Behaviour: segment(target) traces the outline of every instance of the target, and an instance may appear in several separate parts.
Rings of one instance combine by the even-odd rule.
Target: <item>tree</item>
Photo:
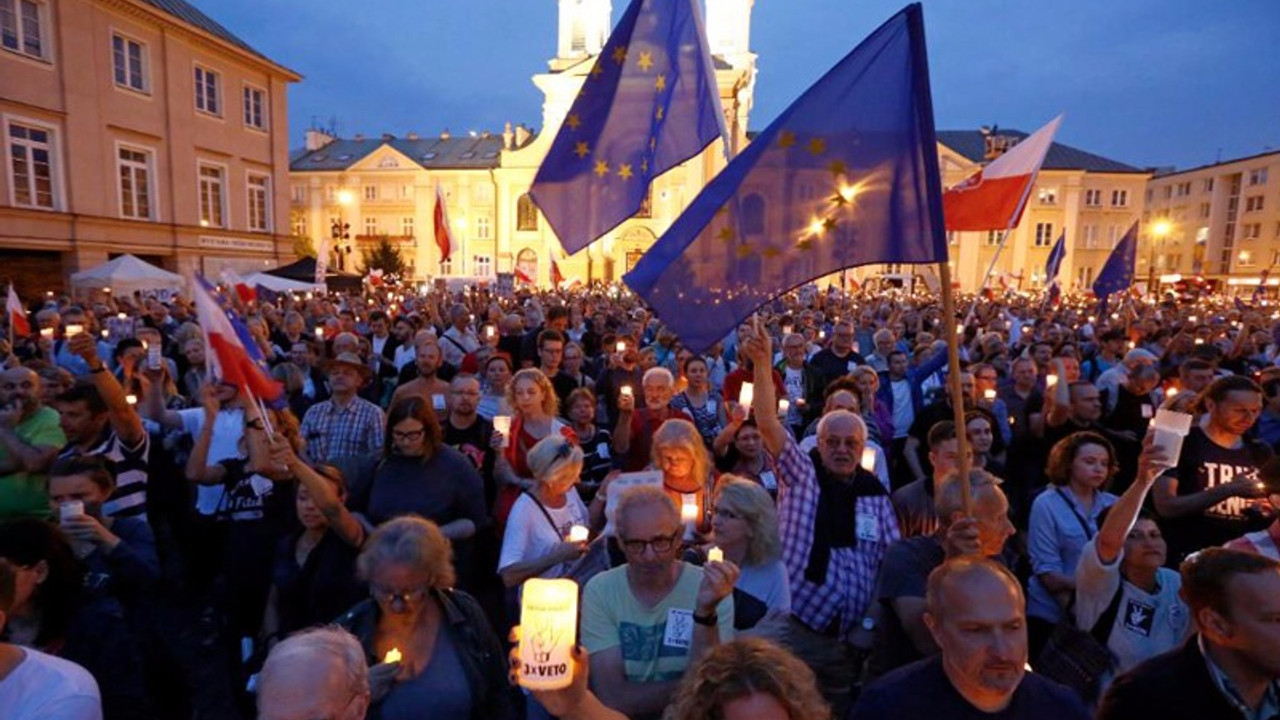
[[[378,240],[377,244],[371,251],[362,251],[363,273],[376,269],[380,270],[386,275],[403,276],[408,268],[398,248],[393,245],[387,235],[381,235]]]
[[[291,232],[292,250],[293,254],[300,258],[305,257],[317,257],[317,252],[312,241],[309,237]],[[291,213],[291,226],[295,231],[299,226],[298,218],[304,215],[303,211],[294,209]]]

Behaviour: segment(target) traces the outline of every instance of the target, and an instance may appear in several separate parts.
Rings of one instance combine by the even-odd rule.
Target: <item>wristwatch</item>
[[[861,628],[864,630],[869,632],[874,630],[876,627],[876,620],[871,617],[864,617],[861,621]]]
[[[699,625],[708,626],[715,626],[718,622],[718,617],[717,613],[713,611],[712,613],[705,615],[701,615],[695,612],[692,616],[693,622]]]

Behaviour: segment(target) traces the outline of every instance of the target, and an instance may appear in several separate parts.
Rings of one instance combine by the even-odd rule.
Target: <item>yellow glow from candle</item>
[[[724,562],[724,553],[720,548],[713,546],[708,550],[707,561],[710,562]]]
[[[384,655],[383,662],[388,664],[393,663],[399,663],[402,659],[402,654],[397,647],[393,647]]]
[[[754,384],[749,382],[744,382],[741,387],[738,400],[741,406],[748,407],[752,404],[754,397]]]
[[[573,667],[571,652],[576,642],[576,630],[578,619],[578,585],[573,580],[532,578],[525,582],[522,592],[520,623],[519,659],[521,671],[519,677],[521,686],[532,689],[553,690],[567,687],[573,680]]]
[[[589,531],[585,526],[579,525],[573,525],[570,530],[568,537],[568,542],[585,542],[589,536]]]
[[[861,467],[868,472],[874,472],[876,463],[876,453],[874,449],[869,447],[862,450],[861,463]]]

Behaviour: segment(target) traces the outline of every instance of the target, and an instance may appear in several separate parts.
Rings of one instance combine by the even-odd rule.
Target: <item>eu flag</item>
[[[1138,224],[1136,221],[1115,247],[1091,286],[1095,296],[1101,301],[1104,311],[1109,295],[1126,290],[1132,285],[1136,259]]]
[[[801,96],[713,179],[624,279],[694,352],[709,347],[765,302],[815,278],[846,268],[871,263],[936,263],[947,259],[937,152],[920,4],[911,4],[886,22]]]
[[[1046,263],[1046,273],[1045,280],[1046,284],[1053,285],[1057,285],[1057,278],[1061,265],[1066,253],[1065,240],[1065,229],[1051,250]]]
[[[590,70],[533,182],[530,195],[547,219],[567,253],[574,254],[628,218],[643,206],[652,178],[698,154],[725,130],[712,62],[696,0],[633,0]]]

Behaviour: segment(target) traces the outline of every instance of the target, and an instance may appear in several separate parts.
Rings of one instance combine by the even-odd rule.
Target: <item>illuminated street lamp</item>
[[[345,220],[345,208],[353,202],[354,198],[352,192],[346,189],[341,189],[336,193],[336,198],[339,205],[339,212],[338,219],[332,223],[331,230],[332,246],[336,255],[338,270],[346,271],[346,262],[352,252],[350,244],[350,225]]]
[[[1149,291],[1153,297],[1158,297],[1158,289],[1156,283],[1155,257],[1157,244],[1163,244],[1164,239],[1170,235],[1173,229],[1172,223],[1166,219],[1159,219],[1152,224],[1151,231],[1153,238],[1149,249],[1148,264],[1149,276],[1148,285]]]

